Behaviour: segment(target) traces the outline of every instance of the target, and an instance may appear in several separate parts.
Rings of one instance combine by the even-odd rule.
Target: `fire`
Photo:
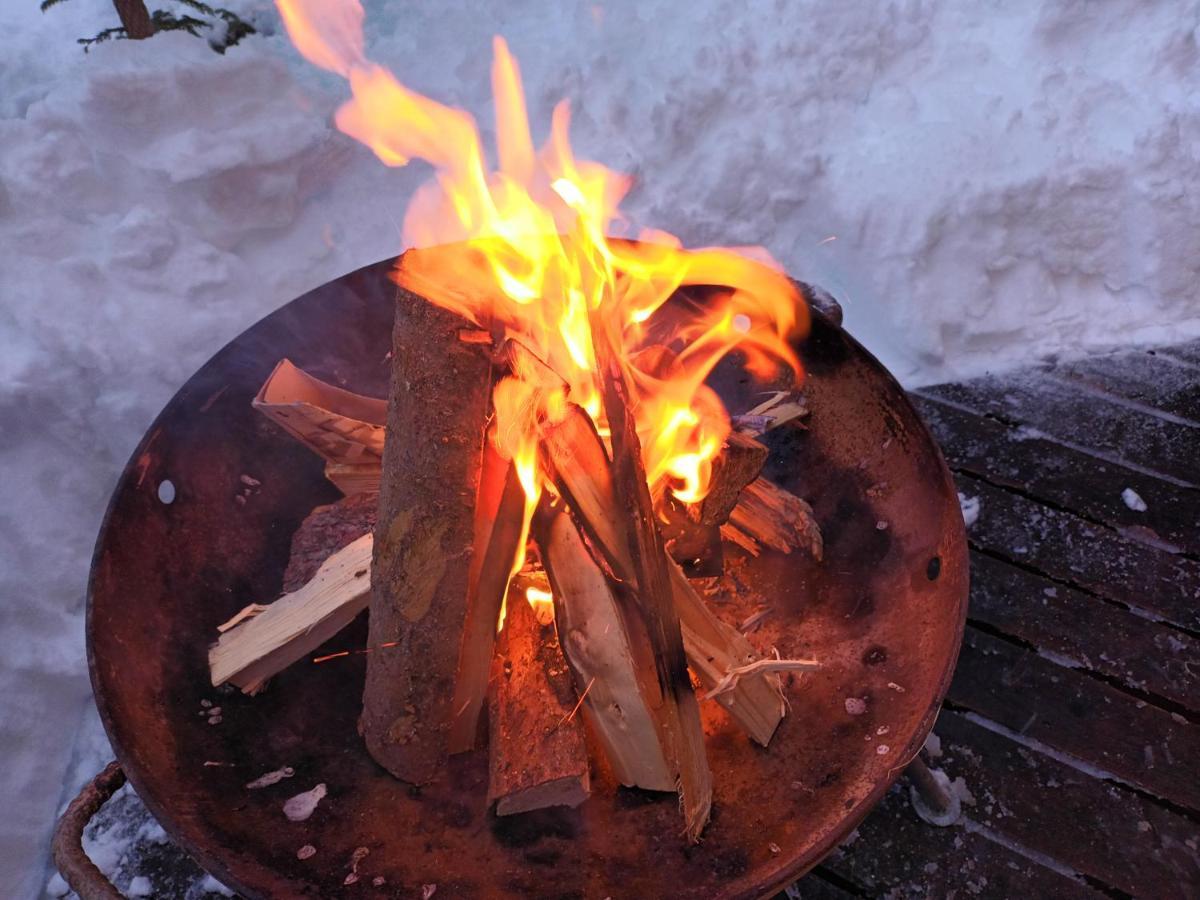
[[[434,177],[415,194],[404,219],[404,241],[412,248],[439,247],[435,253],[409,252],[395,276],[400,283],[481,326],[521,342],[562,381],[535,372],[518,371],[495,387],[496,444],[517,465],[527,494],[527,521],[543,484],[537,469],[537,422],[558,415],[567,399],[582,406],[605,435],[592,337],[593,329],[605,329],[617,350],[631,392],[648,480],[655,493],[668,489],[686,503],[706,495],[713,459],[730,429],[729,418],[717,395],[703,383],[719,360],[735,348],[745,353],[752,373],[767,378],[781,365],[802,372],[787,340],[807,327],[807,313],[793,286],[762,250],[684,250],[675,237],[644,230],[636,243],[610,237],[622,221],[618,208],[630,181],[598,163],[576,159],[568,142],[569,114],[565,101],[554,110],[548,141],[536,150],[530,132],[519,69],[502,38],[494,39],[495,168],[490,167],[473,117],[407,89],[390,71],[366,58],[362,32],[363,11],[358,0],[276,0],[291,39],[309,61],[346,78],[352,96],[335,115],[338,128],[371,148],[384,165],[401,166],[418,157],[434,167]],[[666,303],[679,288],[689,285],[719,285],[721,294],[698,304]]]

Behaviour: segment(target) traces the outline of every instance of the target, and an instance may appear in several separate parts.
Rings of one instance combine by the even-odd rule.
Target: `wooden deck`
[[[930,761],[963,784],[973,799],[957,826],[939,829],[920,822],[908,801],[906,785],[898,786],[841,849],[788,893],[805,897],[1114,897],[1183,898],[1200,896],[1200,510],[1200,348],[1197,344],[1109,355],[1008,375],[919,390],[912,396],[942,446],[964,497],[980,499],[980,514],[970,529],[972,580],[968,627],[958,669],[936,729],[941,753]],[[1128,488],[1146,504],[1140,512],[1122,498]]]
[[[936,729],[931,763],[961,783],[968,801],[958,824],[942,829],[917,818],[902,781],[838,852],[786,893],[804,898],[925,897],[1200,897],[1200,487],[1200,342],[1168,349],[1108,355],[1009,375],[919,390],[913,397],[942,446],[964,496],[980,500],[979,516],[969,529],[972,575],[969,623],[958,669]],[[177,850],[157,842],[139,865],[125,865],[123,875],[149,873],[161,896],[181,895],[196,871]],[[1146,504],[1140,512],[1122,497],[1129,488]]]

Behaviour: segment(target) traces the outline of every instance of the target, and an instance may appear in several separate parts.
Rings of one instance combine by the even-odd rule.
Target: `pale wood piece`
[[[394,645],[393,652],[369,654],[360,728],[369,752],[380,765],[405,781],[422,785],[445,773],[449,753],[448,740],[460,644],[468,603],[469,575],[473,559],[474,511],[482,461],[491,383],[491,346],[459,341],[463,319],[402,288],[397,295],[387,429],[396,438],[385,444],[375,541],[369,623],[369,646]]]
[[[753,436],[760,436],[773,429],[789,423],[804,427],[803,422],[810,414],[806,399],[800,389],[787,391],[778,391],[773,393],[765,400],[744,414],[732,417],[732,424],[735,430]]]
[[[686,838],[697,843],[711,815],[712,777],[706,756],[698,702],[691,685],[678,615],[675,609],[668,559],[657,524],[644,466],[626,378],[607,327],[598,315],[593,315],[591,332],[605,414],[611,432],[614,508],[627,514],[627,542],[636,588],[634,610],[640,615],[653,655],[662,704],[655,711],[655,721],[669,763],[677,777]],[[633,616],[626,614],[626,627],[632,629]]]
[[[325,467],[325,477],[347,496],[354,496],[360,494],[378,493],[380,485],[381,466],[379,461],[357,464],[327,463]]]
[[[530,605],[522,597],[513,597],[508,605],[504,627],[497,642],[489,695],[489,754],[490,772],[488,804],[495,803],[498,817],[554,806],[575,807],[588,797],[590,790],[589,766],[581,716],[576,715],[577,696],[553,626],[540,626]]]
[[[554,595],[555,621],[564,656],[572,671],[577,691],[583,699],[581,711],[602,747],[616,778],[626,786],[663,791],[675,791],[676,779],[666,759],[655,724],[652,702],[640,673],[653,661],[640,663],[625,627],[618,600],[606,576],[595,562],[574,522],[564,511],[551,511],[545,501],[533,527]]]
[[[804,548],[817,561],[823,559],[823,539],[811,507],[805,501],[761,476],[745,488],[738,504],[733,510],[728,523],[758,543],[786,554],[797,548]]]
[[[767,746],[786,713],[786,706],[779,677],[773,671],[751,672],[720,692],[711,693],[731,672],[762,661],[761,655],[741,632],[717,616],[696,592],[679,567],[671,563],[671,574],[675,608],[678,612],[689,665],[708,693],[704,699],[716,699],[747,734],[760,745]]]
[[[474,549],[469,573],[467,607],[461,635],[448,744],[451,753],[466,752],[476,745],[480,714],[486,698],[498,622],[519,544],[523,536],[525,498],[515,465],[502,458],[489,441],[486,449],[474,516]],[[455,635],[447,635],[446,640],[454,641]]]
[[[342,465],[380,464],[384,450],[386,401],[362,396],[316,379],[284,358],[277,364],[251,405],[330,463]]]
[[[256,693],[270,677],[310,653],[353,620],[367,605],[370,596],[373,537],[367,534],[330,556],[309,582],[295,592],[286,594],[254,615],[242,617],[238,624],[224,631],[209,651],[210,677],[214,686],[229,682],[248,693]]]

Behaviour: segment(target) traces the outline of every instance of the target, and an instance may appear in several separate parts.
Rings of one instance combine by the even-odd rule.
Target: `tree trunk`
[[[112,0],[128,39],[142,39],[150,37],[154,32],[154,27],[145,3],[141,0]]]

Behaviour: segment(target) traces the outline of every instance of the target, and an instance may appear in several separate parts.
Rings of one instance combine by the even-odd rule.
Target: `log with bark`
[[[393,644],[395,651],[369,655],[360,727],[369,752],[382,766],[406,782],[427,783],[443,772],[448,754],[454,685],[467,606],[474,537],[474,511],[480,478],[491,383],[491,346],[458,340],[465,320],[402,288],[397,297],[387,429],[393,437],[384,449],[372,573],[369,631],[370,645]]]
[[[531,606],[523,598],[514,597],[508,605],[504,626],[496,645],[489,696],[489,804],[495,803],[497,816],[505,816],[553,806],[575,807],[590,795],[590,775],[582,721],[577,715],[577,696],[552,623],[540,625]]]

